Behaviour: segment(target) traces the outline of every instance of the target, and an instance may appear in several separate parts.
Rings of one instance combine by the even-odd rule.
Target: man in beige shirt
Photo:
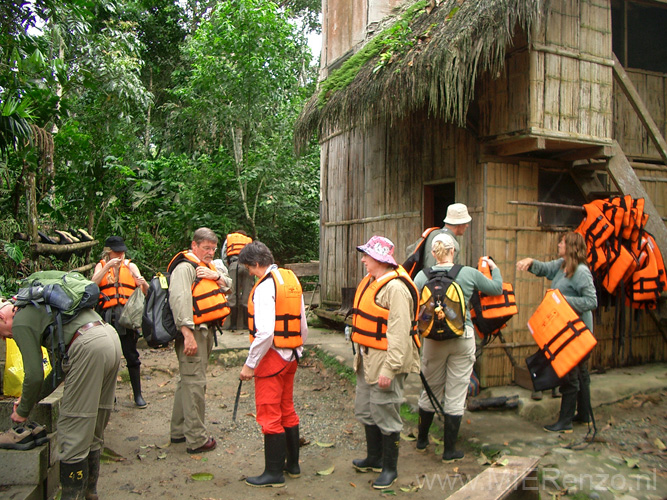
[[[215,325],[219,325],[229,313],[229,308],[223,291],[228,290],[231,280],[224,273],[219,271],[211,263],[216,252],[218,239],[214,232],[207,228],[200,228],[195,231],[190,251],[179,253],[170,264],[169,304],[173,313],[175,325],[183,335],[176,339],[174,347],[178,358],[180,376],[175,392],[170,431],[172,444],[187,442],[187,453],[202,453],[216,449],[216,440],[208,435],[205,424],[206,371],[210,354],[214,343]]]
[[[373,484],[374,489],[387,489],[396,481],[399,440],[402,423],[400,412],[404,383],[408,373],[418,373],[420,368],[417,333],[415,328],[418,297],[416,287],[403,268],[397,264],[393,257],[394,244],[385,237],[374,236],[366,244],[356,248],[363,253],[362,260],[368,273],[357,288],[354,301],[352,341],[358,344],[355,365],[357,380],[355,407],[355,416],[365,427],[367,446],[367,458],[353,460],[353,466],[360,472],[382,472]]]

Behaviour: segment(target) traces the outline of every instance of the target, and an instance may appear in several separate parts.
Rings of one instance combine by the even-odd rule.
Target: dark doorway
[[[444,218],[446,217],[447,208],[450,204],[455,203],[455,182],[446,182],[448,183],[424,185],[424,208],[423,217],[424,229],[435,226],[442,227]]]

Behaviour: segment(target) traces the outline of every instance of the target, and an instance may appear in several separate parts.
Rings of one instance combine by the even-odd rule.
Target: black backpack
[[[461,337],[465,330],[466,307],[465,298],[459,284],[454,281],[463,265],[454,265],[449,271],[429,269],[424,271],[428,281],[423,288],[421,293],[418,326],[420,332],[424,337],[434,340],[445,340]]]
[[[181,335],[180,330],[176,327],[171,309],[169,303],[169,285],[170,273],[163,274],[159,273],[151,279],[145,301],[144,311],[142,317],[142,333],[148,345],[153,348],[163,346]]]

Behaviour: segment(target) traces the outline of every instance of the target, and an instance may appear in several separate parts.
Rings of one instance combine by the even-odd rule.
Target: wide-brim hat
[[[444,220],[444,224],[457,225],[466,224],[472,221],[472,217],[469,215],[468,210],[466,205],[461,203],[456,203],[448,206],[446,218]]]
[[[128,250],[126,246],[122,237],[118,236],[111,236],[106,239],[104,246],[109,248],[113,251],[118,252],[125,252]]]
[[[394,267],[399,266],[393,257],[394,245],[388,238],[376,235],[370,238],[366,244],[356,247],[359,252],[362,252],[368,255],[377,261],[388,264]]]

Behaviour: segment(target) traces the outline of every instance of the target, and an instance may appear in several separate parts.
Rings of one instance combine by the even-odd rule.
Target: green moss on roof
[[[356,77],[360,70],[366,63],[380,54],[386,45],[387,41],[396,30],[396,26],[408,25],[418,16],[429,3],[427,0],[420,0],[405,11],[396,22],[376,35],[357,52],[351,56],[337,69],[331,72],[327,79],[322,82],[320,88],[318,98],[318,107],[323,107],[328,97],[332,93],[346,88]]]

